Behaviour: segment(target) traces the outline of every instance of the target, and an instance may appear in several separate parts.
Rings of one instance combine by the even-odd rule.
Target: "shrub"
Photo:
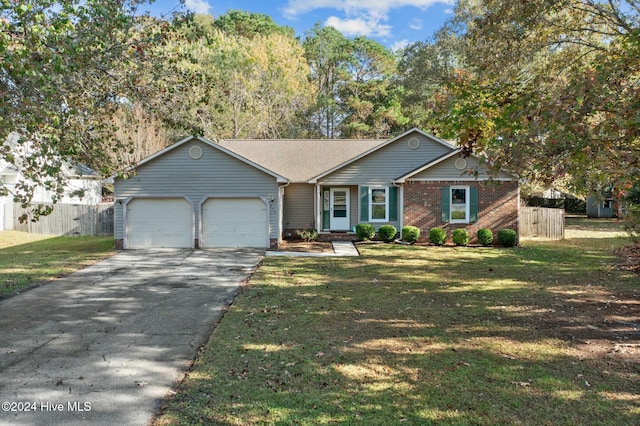
[[[429,239],[433,244],[438,245],[442,245],[445,243],[447,235],[445,230],[444,229],[439,227],[435,227],[435,228],[430,229],[429,235]]]
[[[420,235],[420,230],[418,227],[412,226],[404,226],[401,231],[401,237],[403,241],[411,242],[412,243],[417,241]]]
[[[477,233],[477,238],[479,243],[483,246],[491,246],[493,242],[493,234],[491,230],[487,229],[480,229]]]
[[[517,240],[517,234],[515,230],[509,229],[503,229],[498,232],[498,243],[506,247],[515,247]]]
[[[310,227],[303,229],[299,229],[295,231],[296,235],[304,241],[315,241],[318,237],[318,232],[315,228],[311,227]]]
[[[397,229],[392,225],[383,225],[379,228],[378,232],[378,236],[384,241],[387,242],[391,242],[394,238],[397,233]]]
[[[460,229],[455,229],[452,235],[452,239],[455,245],[460,246],[465,246],[469,243],[470,237],[467,230],[462,228]]]
[[[356,232],[358,239],[363,240],[371,240],[375,235],[375,229],[372,224],[366,223],[361,223],[356,226]]]

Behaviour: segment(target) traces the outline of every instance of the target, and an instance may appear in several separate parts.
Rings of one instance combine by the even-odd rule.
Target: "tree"
[[[11,195],[18,202],[27,205],[36,186],[43,186],[54,193],[53,203],[60,198],[67,179],[61,171],[65,163],[86,164],[106,176],[127,166],[116,154],[128,152],[127,141],[114,139],[113,118],[124,105],[134,103],[153,93],[143,76],[149,75],[149,65],[153,60],[147,55],[146,46],[162,42],[162,26],[147,25],[147,21],[136,16],[137,8],[145,1],[69,0],[54,1],[2,0],[0,4],[0,55],[3,59],[0,72],[0,140],[7,141],[1,147],[2,158],[26,178]],[[8,188],[0,185],[0,194],[9,195]],[[46,211],[36,208],[35,216]]]
[[[402,88],[402,108],[412,125],[432,131],[433,124],[431,115],[435,93],[455,77],[456,70],[461,68],[462,55],[460,39],[452,28],[448,24],[436,33],[433,40],[413,43],[401,51],[396,79],[396,84]]]
[[[344,117],[339,104],[339,89],[350,78],[347,68],[351,55],[351,47],[348,39],[333,27],[324,27],[318,22],[308,33],[303,43],[306,59],[310,69],[310,78],[314,86],[317,97],[315,103],[309,114],[309,125],[311,129],[311,136],[319,137],[334,138],[338,136],[338,127]]]
[[[216,28],[212,17],[205,15],[195,15],[192,20],[180,22],[174,31],[170,43],[162,49],[167,58],[163,66],[167,69],[165,85],[172,96],[156,108],[163,110],[158,116],[168,119],[174,129],[182,128],[187,134],[200,134],[212,140],[224,138],[250,138],[297,137],[297,115],[299,110],[306,110],[313,94],[307,79],[309,71],[300,45],[296,39],[286,33],[254,34],[249,38],[235,34],[230,35]]]
[[[350,78],[339,87],[339,98],[345,116],[339,127],[341,136],[349,138],[388,138],[394,130],[406,124],[407,120],[402,114],[400,102],[400,89],[392,84],[392,78],[397,71],[395,55],[380,44],[365,37],[356,37],[351,43],[351,57],[345,66]]]
[[[464,66],[435,94],[434,121],[441,136],[458,138],[468,151],[487,154],[496,167],[507,165],[520,176],[544,182],[569,177],[574,190],[587,193],[609,185],[619,194],[638,186],[640,119],[637,81],[640,74],[640,33],[639,29],[640,3],[633,1],[624,2],[585,0],[510,2],[485,0],[460,2],[456,14],[465,31],[458,33],[463,43]]]
[[[251,39],[257,35],[268,36],[274,34],[278,34],[286,36],[294,37],[295,33],[292,28],[281,26],[275,23],[271,17],[267,15],[237,10],[230,10],[213,21],[213,26],[228,35],[233,36],[238,36]]]

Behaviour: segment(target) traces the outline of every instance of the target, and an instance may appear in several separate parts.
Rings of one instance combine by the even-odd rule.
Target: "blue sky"
[[[186,8],[197,13],[207,13],[218,16],[231,9],[242,10],[269,15],[277,24],[293,27],[298,35],[304,37],[305,32],[313,27],[316,22],[333,26],[348,37],[363,35],[376,40],[390,48],[397,49],[411,42],[427,40],[446,20],[452,16],[455,0],[186,0]],[[151,5],[151,12],[155,15],[169,14],[173,11],[184,10],[178,0],[158,0]]]

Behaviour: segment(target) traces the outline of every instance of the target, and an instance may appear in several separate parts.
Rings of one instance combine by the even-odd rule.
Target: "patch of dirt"
[[[279,251],[300,252],[310,252],[333,253],[334,251],[331,242],[321,242],[315,241],[307,242],[300,240],[284,240],[280,246]]]

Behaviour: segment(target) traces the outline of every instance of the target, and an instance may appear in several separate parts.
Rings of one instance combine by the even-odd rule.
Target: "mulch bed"
[[[307,242],[300,240],[284,240],[280,246],[278,250],[280,251],[297,252],[311,252],[330,253],[334,252],[331,242],[319,242],[317,241]]]

